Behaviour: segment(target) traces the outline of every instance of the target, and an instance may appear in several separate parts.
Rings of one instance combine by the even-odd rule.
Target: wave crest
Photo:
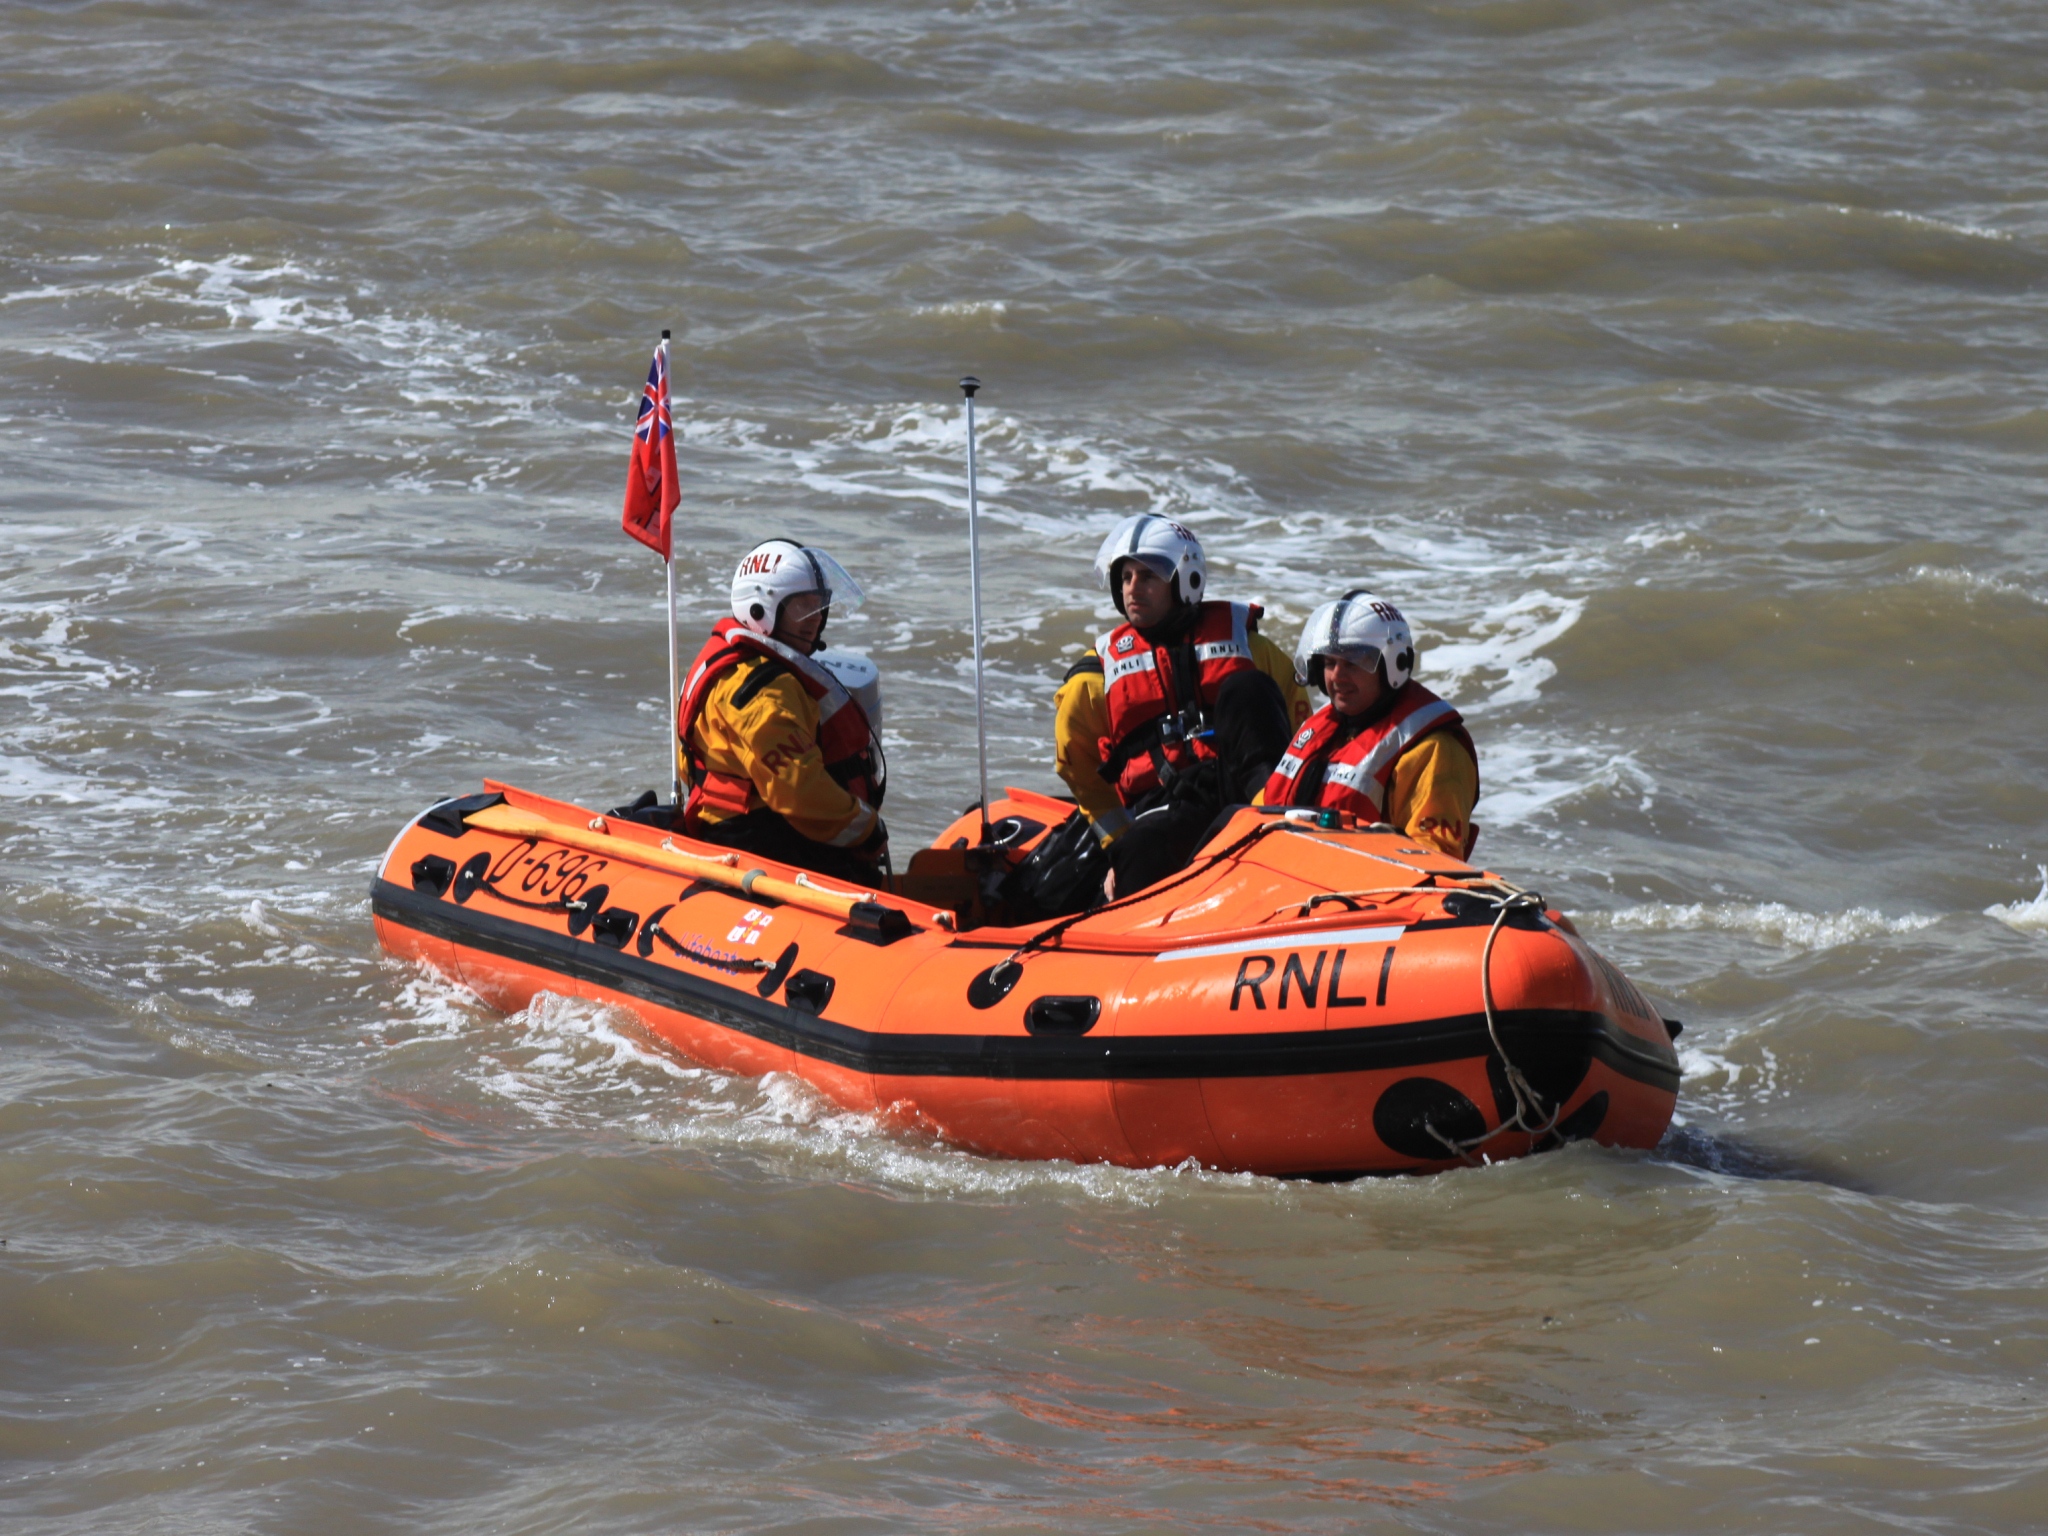
[[[2048,932],[2048,865],[2038,866],[2042,888],[2031,900],[1992,905],[1984,909],[1986,915],[2022,932]]]
[[[1914,913],[1891,918],[1870,907],[1856,907],[1833,913],[1809,913],[1780,902],[1760,903],[1652,903],[1611,913],[1598,920],[1610,928],[1626,931],[1712,931],[1736,933],[1791,949],[1824,949],[1886,936],[1919,931],[1939,921],[1937,916]]]

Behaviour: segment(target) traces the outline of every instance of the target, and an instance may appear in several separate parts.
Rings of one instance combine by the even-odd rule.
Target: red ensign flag
[[[671,555],[671,514],[681,501],[669,396],[669,342],[665,333],[653,356],[638,415],[622,519],[624,532],[668,559]]]

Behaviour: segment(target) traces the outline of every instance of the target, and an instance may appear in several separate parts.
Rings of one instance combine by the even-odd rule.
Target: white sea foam
[[[2010,242],[2016,237],[2010,232],[1982,226],[1946,220],[1904,210],[1885,210],[1880,214],[1883,218],[1971,238],[2000,242]],[[1857,211],[1846,208],[1840,208],[1845,213]]]
[[[1711,931],[1735,933],[1789,949],[1820,949],[1918,931],[1940,921],[1936,915],[1914,914],[1891,917],[1869,907],[1856,907],[1833,913],[1806,913],[1779,902],[1763,903],[1723,902],[1682,904],[1654,903],[1604,914],[1586,914],[1584,921],[1622,931]]]
[[[2048,932],[2048,865],[2038,866],[2041,880],[2041,889],[2031,900],[1988,906],[1984,913],[2017,930],[2025,932]]]
[[[1151,1206],[1179,1190],[1236,1188],[1285,1199],[1292,1193],[1278,1180],[1203,1170],[1191,1161],[1175,1167],[1136,1169],[1050,1160],[1022,1162],[990,1158],[953,1147],[918,1129],[910,1112],[882,1117],[840,1109],[803,1079],[776,1072],[746,1085],[752,1091],[739,1098],[684,1116],[662,1111],[647,1117],[645,1132],[676,1145],[739,1149],[803,1162],[899,1189],[942,1198],[977,1197],[1007,1198],[1027,1193],[1047,1193],[1120,1204]]]
[[[480,1053],[473,1078],[480,1090],[550,1125],[620,1128],[666,1145],[751,1154],[935,1197],[1008,1197],[1028,1191],[1148,1206],[1178,1190],[1243,1188],[1273,1199],[1293,1197],[1281,1181],[1201,1170],[1197,1165],[1135,1170],[1099,1164],[991,1159],[948,1145],[921,1127],[910,1109],[879,1115],[843,1109],[794,1074],[770,1073],[754,1079],[685,1064],[647,1036],[629,1014],[605,1005],[545,994],[506,1022],[518,1032],[512,1043]],[[406,1020],[386,1037],[396,1046],[424,1036],[446,1038],[488,1029],[483,1011],[460,989],[426,974],[414,976],[400,996]]]
[[[82,616],[77,604],[64,600],[32,603],[0,603],[0,696],[42,701],[48,696],[70,690],[103,690],[137,675],[136,669],[92,654],[74,642],[73,633]]]
[[[971,316],[1000,316],[1007,313],[1007,300],[980,300],[976,301],[951,301],[933,305],[919,306],[913,312],[920,315],[938,315],[958,317]]]
[[[1471,628],[1471,639],[1434,646],[1428,653],[1433,680],[1441,691],[1471,701],[1460,704],[1468,713],[1536,700],[1543,684],[1556,674],[1556,665],[1540,652],[1573,627],[1584,613],[1584,600],[1560,597],[1538,589],[1485,609]],[[1498,673],[1499,679],[1485,699],[1472,699],[1483,676]]]
[[[629,1015],[615,1007],[543,992],[526,1008],[506,1021],[518,1032],[512,1044],[479,1055],[480,1084],[489,1094],[515,1102],[548,1123],[573,1123],[580,1119],[579,1105],[595,1099],[602,1118],[617,1119],[620,1098],[637,1099],[650,1092],[661,1077],[685,1082],[702,1076],[701,1069],[687,1068],[645,1039]]]
[[[30,802],[43,801],[66,805],[90,805],[101,810],[141,810],[151,808],[153,803],[148,797],[133,795],[116,787],[104,785],[85,776],[60,770],[32,756],[19,756],[0,752],[0,799]]]
[[[1960,567],[1920,565],[1913,568],[1908,574],[1913,581],[1958,589],[1967,597],[1992,596],[2021,598],[2036,603],[2044,601],[2038,592],[2010,581]]]
[[[387,960],[385,966],[408,973],[392,1002],[392,1012],[370,1023],[370,1032],[389,1047],[401,1047],[421,1039],[458,1039],[475,1030],[490,1013],[469,989],[427,966]]]
[[[1735,1102],[1767,1102],[1781,1091],[1781,1066],[1772,1047],[1754,1040],[1723,1040],[1714,1044],[1688,1043],[1682,1036],[1677,1049],[1684,1090],[1681,1098],[1723,1109]],[[1755,1057],[1748,1061],[1736,1060],[1736,1052]]]
[[[522,473],[528,453],[509,449],[494,456],[480,450],[493,426],[529,424],[541,401],[559,392],[523,371],[516,356],[477,331],[430,313],[401,311],[384,305],[373,282],[340,280],[310,265],[233,253],[211,261],[163,257],[139,273],[132,263],[109,267],[97,279],[36,285],[0,297],[0,301],[34,310],[40,304],[61,305],[65,333],[12,344],[22,350],[102,363],[114,355],[93,329],[114,309],[147,303],[187,311],[192,323],[145,326],[121,353],[123,360],[153,355],[174,371],[255,387],[246,376],[216,372],[203,365],[213,347],[241,344],[249,336],[319,337],[345,355],[354,367],[340,380],[311,364],[295,386],[303,402],[324,402],[335,417],[374,428],[397,427],[411,442],[400,451],[378,455],[397,462],[384,484],[396,490],[489,489]],[[466,437],[452,452],[440,453],[430,445],[457,432],[457,421]]]
[[[982,407],[977,413],[977,471],[983,513],[993,523],[1089,544],[1118,517],[1139,510],[1196,522],[1222,517],[1236,523],[1258,510],[1249,489],[1231,468],[1206,459],[1175,459],[1079,434],[1047,434],[1013,413]],[[727,449],[784,468],[807,488],[841,499],[859,498],[964,510],[965,413],[963,406],[916,403],[829,412],[826,432],[802,444],[783,443],[766,423],[709,413],[700,402],[679,398],[674,406],[681,443]]]
[[[1631,753],[1595,742],[1554,740],[1542,733],[1520,729],[1489,738],[1484,748],[1483,794],[1472,816],[1482,827],[1502,828],[1527,824],[1559,804],[1601,788],[1635,801],[1639,811],[1647,812],[1654,803],[1658,783]]]

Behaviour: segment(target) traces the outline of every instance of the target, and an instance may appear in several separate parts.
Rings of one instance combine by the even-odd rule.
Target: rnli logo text
[[[779,773],[785,768],[803,758],[809,749],[808,745],[800,736],[792,735],[765,753],[762,759],[763,767],[770,773]]]
[[[1327,1008],[1385,1006],[1396,947],[1387,945],[1378,969],[1377,988],[1346,996],[1344,975],[1349,949],[1316,950],[1311,967],[1299,951],[1289,951],[1281,962],[1269,955],[1250,953],[1241,960],[1231,989],[1230,1010],[1237,1011],[1247,996],[1253,1009],[1264,1010],[1268,1007],[1266,988],[1278,976],[1274,1006],[1285,1011],[1296,998],[1304,1009],[1317,1007],[1319,992]],[[1323,991],[1327,966],[1327,991]]]
[[[768,574],[779,568],[785,557],[780,551],[751,554],[741,562],[737,575],[741,577],[756,576]]]

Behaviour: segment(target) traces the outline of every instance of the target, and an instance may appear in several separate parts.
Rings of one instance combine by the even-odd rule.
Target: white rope
[[[1482,951],[1480,973],[1482,1003],[1489,1039],[1503,1066],[1504,1077],[1515,1103],[1515,1113],[1492,1130],[1461,1141],[1445,1136],[1424,1118],[1422,1129],[1462,1161],[1471,1165],[1473,1152],[1499,1136],[1514,1131],[1526,1131],[1534,1142],[1554,1129],[1562,1110],[1561,1102],[1539,1126],[1533,1122],[1542,1114],[1542,1098],[1509,1056],[1501,1039],[1490,979],[1490,959],[1496,938],[1509,916],[1516,911],[1542,911],[1542,898],[1534,892],[1520,891],[1497,901],[1497,910]]]

